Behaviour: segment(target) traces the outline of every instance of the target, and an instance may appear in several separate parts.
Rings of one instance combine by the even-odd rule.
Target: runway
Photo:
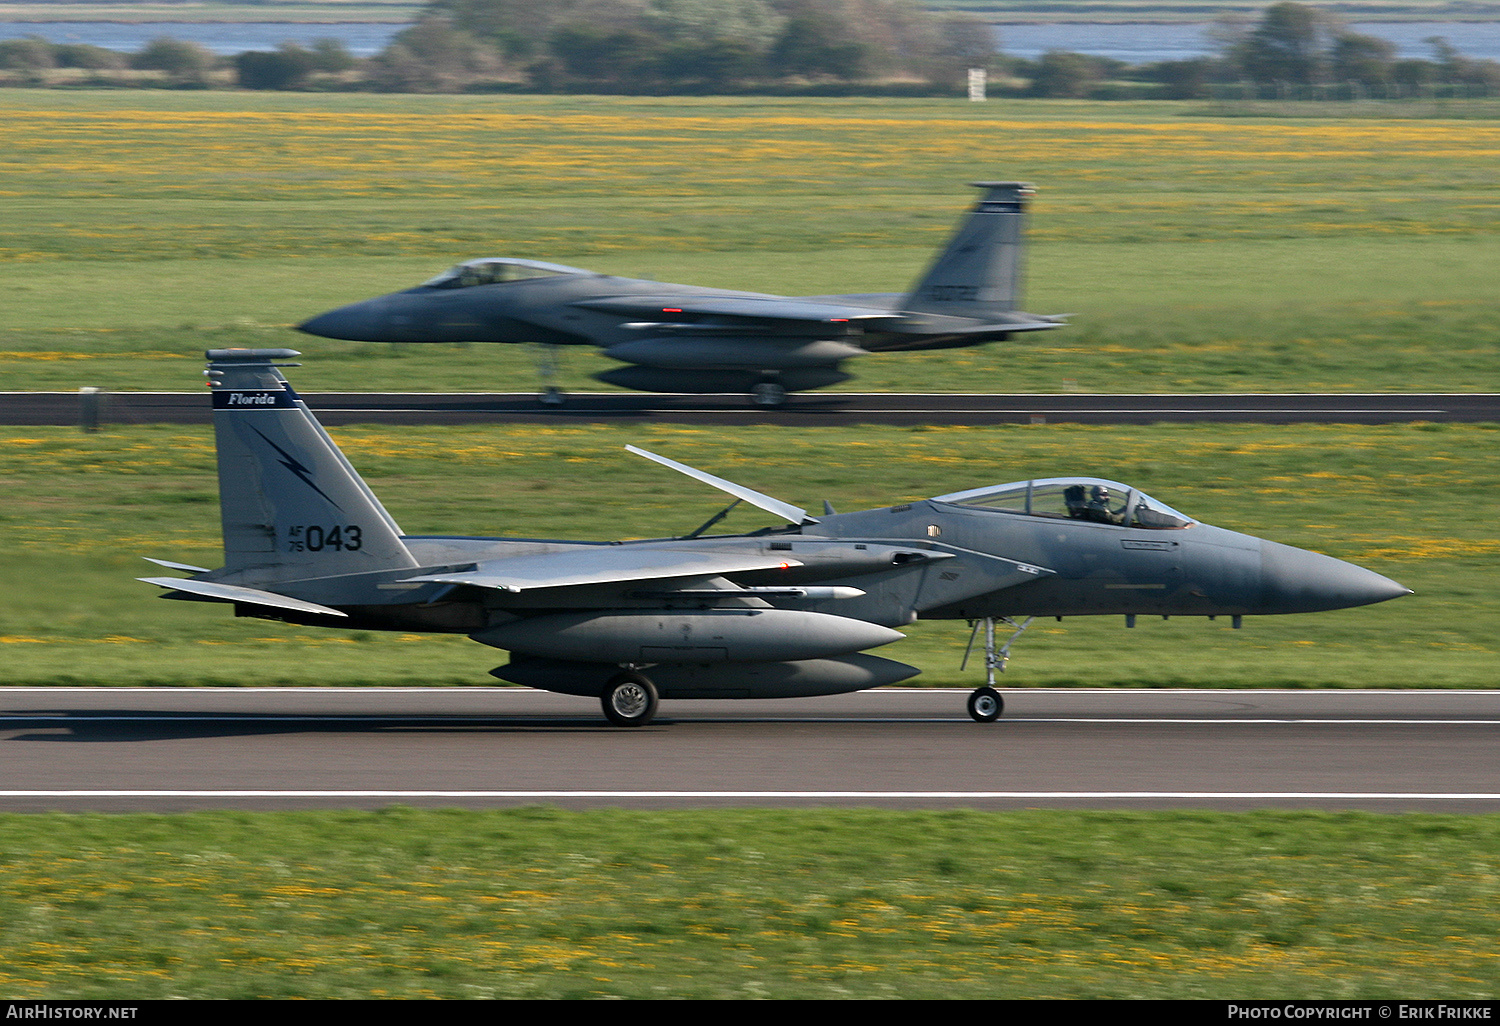
[[[916,425],[977,425],[1061,423],[1144,424],[1163,422],[1329,423],[1500,422],[1500,393],[1423,394],[1383,393],[1270,394],[1071,394],[863,393],[812,392],[796,394],[781,408],[757,407],[742,395],[683,396],[601,392],[569,394],[563,406],[544,407],[533,393],[307,393],[303,397],[325,425],[356,424],[590,423],[618,422],[716,425],[766,423],[800,426],[867,424]],[[166,423],[209,423],[211,411],[205,392],[119,392],[102,395],[98,419],[105,424]],[[78,425],[86,414],[77,392],[0,392],[0,425]]]
[[[0,688],[0,811],[376,808],[394,804],[483,808],[543,803],[569,807],[676,808],[735,805],[1014,808],[1211,809],[1298,808],[1460,812],[1500,812],[1500,691],[1240,691],[1010,690],[1003,719],[980,725],[966,717],[962,690],[888,688],[820,699],[749,701],[664,701],[658,720],[644,729],[611,728],[593,701],[518,688],[402,689],[262,689]]]

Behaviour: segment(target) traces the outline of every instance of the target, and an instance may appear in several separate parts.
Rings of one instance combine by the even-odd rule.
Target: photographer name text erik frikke
[[[1420,1004],[1293,1003],[1283,1004],[1228,1004],[1227,1015],[1230,1019],[1278,1019],[1301,1020],[1337,1019],[1346,1020],[1371,1019],[1391,1020],[1492,1020],[1492,1005],[1488,1003],[1454,1004],[1433,1002]]]

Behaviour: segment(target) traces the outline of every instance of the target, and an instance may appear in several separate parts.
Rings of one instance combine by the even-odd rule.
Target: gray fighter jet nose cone
[[[357,303],[320,314],[296,326],[297,330],[313,335],[329,338],[351,340],[371,340],[379,329],[368,303]]]
[[[1330,610],[1372,604],[1411,594],[1410,589],[1375,572],[1332,557],[1269,541],[1262,541],[1262,604],[1266,613],[1286,613]]]

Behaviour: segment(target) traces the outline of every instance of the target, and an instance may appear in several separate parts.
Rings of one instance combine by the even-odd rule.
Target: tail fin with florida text
[[[418,566],[403,542],[400,529],[279,371],[276,361],[301,355],[290,349],[220,349],[206,352],[213,403],[226,571],[256,585]]]

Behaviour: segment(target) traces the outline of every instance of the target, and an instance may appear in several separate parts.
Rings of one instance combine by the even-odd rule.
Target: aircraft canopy
[[[579,268],[519,258],[483,258],[464,262],[423,283],[421,287],[436,288],[461,288],[533,279],[557,275],[593,273]]]
[[[1182,529],[1195,525],[1195,521],[1132,487],[1112,480],[1077,477],[1061,477],[1016,482],[935,496],[932,501],[1029,516],[1080,520],[1149,529]]]

